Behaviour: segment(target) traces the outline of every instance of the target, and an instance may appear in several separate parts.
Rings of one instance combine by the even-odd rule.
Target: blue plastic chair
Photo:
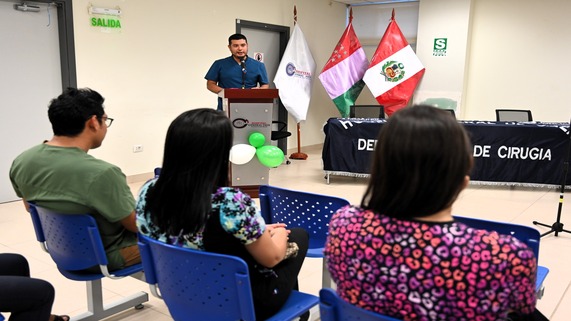
[[[262,185],[259,189],[259,194],[261,213],[267,223],[285,223],[289,227],[303,227],[309,234],[309,248],[306,257],[323,258],[323,252],[328,232],[328,225],[333,214],[340,208],[349,204],[347,200],[337,197],[292,190],[266,185]],[[331,287],[331,281],[325,260],[323,260],[322,287]]]
[[[139,234],[139,246],[145,272],[146,282],[150,284],[151,292],[156,296],[164,300],[174,320],[238,320],[251,321],[255,320],[255,315],[248,268],[247,264],[240,258],[232,256],[196,250],[170,245]],[[281,320],[292,320],[319,303],[318,297],[309,294],[293,291],[286,303],[279,312],[268,320],[276,321]]]
[[[504,222],[492,221],[458,216],[454,216],[455,220],[477,229],[492,230],[505,235],[510,235],[525,243],[533,252],[539,263],[539,251],[540,233],[534,228],[527,226]],[[544,291],[544,287],[543,283],[550,270],[546,267],[538,265],[537,269],[536,286],[536,290],[538,299],[542,298]]]
[[[320,317],[321,321],[399,321],[399,319],[386,316],[370,311],[364,309],[351,304],[340,298],[334,290],[330,288],[325,288],[320,290],[319,294],[320,298],[319,306],[320,310]]]
[[[148,293],[140,292],[107,305],[103,306],[102,285],[102,278],[107,277],[117,279],[127,276],[142,276],[143,264],[138,264],[122,269],[109,272],[107,268],[108,262],[95,219],[87,214],[65,214],[57,213],[29,203],[31,215],[37,240],[41,243],[43,249],[47,251],[55,262],[60,273],[69,279],[77,281],[87,281],[88,312],[71,318],[75,321],[83,320],[96,321],[134,307],[138,309],[143,307],[141,303],[148,302]],[[91,273],[84,270],[98,265],[102,273]]]

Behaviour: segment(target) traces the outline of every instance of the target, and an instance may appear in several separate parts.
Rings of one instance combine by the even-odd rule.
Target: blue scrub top
[[[248,57],[245,61],[245,73],[242,72],[242,69],[240,64],[236,62],[232,56],[222,59],[216,60],[212,65],[205,76],[205,79],[215,81],[217,85],[223,88],[242,88],[243,74],[244,76],[244,85],[246,89],[257,87],[259,82],[260,85],[269,84],[267,73],[264,64],[254,59]],[[222,99],[218,98],[218,109],[222,109]]]

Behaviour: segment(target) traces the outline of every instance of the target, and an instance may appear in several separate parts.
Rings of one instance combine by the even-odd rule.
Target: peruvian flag
[[[393,8],[390,22],[375,52],[368,70],[366,72],[363,79],[379,104],[384,106],[384,111],[388,116],[407,105],[417,85],[426,70],[406,40],[395,20],[395,13]]]
[[[352,11],[351,9],[349,23],[329,59],[320,74],[319,78],[326,91],[338,109],[342,117],[349,117],[349,107],[355,103],[365,84],[362,79],[368,66],[368,62],[364,51],[361,46],[360,42],[355,33],[352,26]]]

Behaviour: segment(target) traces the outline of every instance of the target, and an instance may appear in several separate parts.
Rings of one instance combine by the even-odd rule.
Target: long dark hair
[[[229,153],[232,143],[232,127],[229,120],[222,112],[207,108],[202,108],[184,112],[173,121],[169,127],[165,141],[163,163],[160,175],[154,186],[150,188],[147,194],[146,210],[150,212],[153,223],[162,231],[168,234],[191,233],[199,231],[205,223],[211,210],[211,195],[219,187],[226,186],[228,182]]]
[[[381,130],[375,150],[370,180],[360,206],[392,217],[409,218],[427,216],[438,212],[452,205],[462,188],[465,177],[469,173],[473,164],[471,143],[462,125],[458,123],[451,114],[431,106],[420,105],[402,109],[393,114]]]

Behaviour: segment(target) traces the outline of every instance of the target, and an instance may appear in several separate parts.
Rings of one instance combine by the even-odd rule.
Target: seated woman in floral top
[[[548,320],[535,309],[536,298],[535,294],[536,260],[531,250],[523,243],[513,237],[483,230],[478,230],[454,221],[451,208],[459,193],[467,186],[473,161],[471,144],[465,130],[449,113],[430,106],[415,106],[397,111],[381,129],[374,154],[371,177],[360,206],[345,206],[332,217],[325,253],[329,271],[337,286],[337,292],[345,300],[362,308],[404,320],[438,321],[532,320]]]
[[[185,112],[176,118],[169,127],[166,137],[163,162],[160,177],[147,182],[141,189],[136,207],[137,223],[140,233],[172,245],[237,256],[245,260],[249,267],[256,316],[258,320],[266,319],[277,312],[284,304],[292,290],[297,288],[297,277],[308,249],[308,233],[300,228],[286,229],[284,224],[265,224],[251,197],[236,188],[228,187],[229,152],[232,144],[232,126],[229,119],[222,113],[211,109],[203,108]]]

